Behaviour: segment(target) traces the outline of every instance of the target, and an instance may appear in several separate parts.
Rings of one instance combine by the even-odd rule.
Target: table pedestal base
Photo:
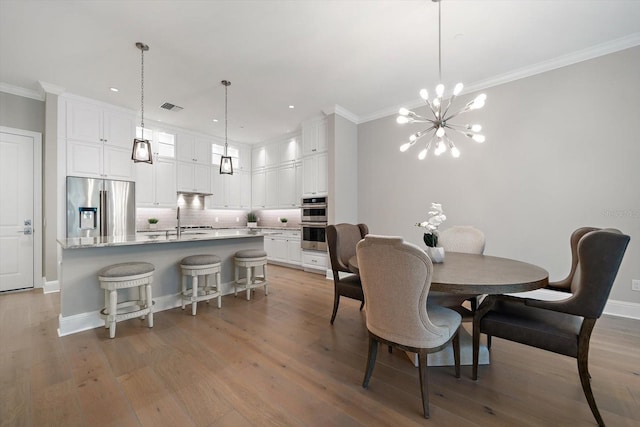
[[[472,337],[466,329],[461,326],[459,331],[460,337],[460,351],[461,365],[466,366],[471,366],[473,363],[473,354]],[[454,366],[453,346],[450,344],[445,348],[439,352],[428,354],[428,366]],[[490,364],[490,360],[488,348],[481,342],[479,350],[479,365],[486,365]],[[418,367],[418,359],[416,353],[406,352],[407,355],[416,367]]]

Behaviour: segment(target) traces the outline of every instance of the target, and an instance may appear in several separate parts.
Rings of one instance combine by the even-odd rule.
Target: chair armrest
[[[568,314],[579,316],[583,316],[584,315],[577,298],[573,296],[563,300],[550,301],[534,299],[525,299],[524,303],[528,306]]]

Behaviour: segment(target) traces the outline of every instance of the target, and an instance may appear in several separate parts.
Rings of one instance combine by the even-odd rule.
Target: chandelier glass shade
[[[232,158],[228,154],[227,150],[228,150],[227,134],[228,120],[227,121],[228,113],[227,107],[228,105],[227,90],[231,83],[230,81],[226,80],[222,80],[221,84],[225,86],[225,139],[224,154],[221,156],[219,173],[233,175],[233,171]]]
[[[141,138],[134,138],[132,154],[132,160],[136,163],[146,163],[153,164],[153,155],[150,141],[144,138],[144,52],[149,50],[149,46],[137,41],[136,46],[141,52],[141,129],[142,127]]]
[[[427,123],[427,128],[410,135],[409,140],[400,146],[400,151],[405,152],[423,138],[429,137],[423,149],[419,153],[417,157],[421,160],[425,159],[430,150],[434,145],[434,153],[437,157],[449,149],[451,154],[455,158],[460,157],[460,152],[451,138],[453,134],[458,133],[479,143],[485,142],[485,136],[479,133],[483,128],[478,124],[455,124],[450,122],[461,114],[482,108],[486,100],[486,94],[481,94],[461,108],[451,111],[452,104],[456,98],[462,91],[464,87],[462,83],[457,84],[447,102],[443,98],[445,91],[445,86],[441,83],[435,87],[435,96],[431,98],[427,90],[423,89],[418,93],[427,106],[429,118],[422,116],[406,108],[401,108],[396,120],[398,124],[417,123]],[[441,65],[441,11],[440,0],[432,0],[438,3],[438,13],[439,79],[442,80]]]

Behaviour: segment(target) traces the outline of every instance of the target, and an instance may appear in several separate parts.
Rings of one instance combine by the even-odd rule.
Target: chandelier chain
[[[442,2],[438,1],[438,49],[439,49],[438,53],[439,75],[439,82],[442,82],[442,68],[441,63],[442,65],[441,56],[441,3]]]

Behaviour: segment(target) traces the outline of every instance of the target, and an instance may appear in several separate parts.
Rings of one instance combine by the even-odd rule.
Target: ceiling
[[[438,78],[438,53],[437,4],[429,0],[314,0],[298,1],[270,0],[242,1],[142,0],[66,1],[0,0],[0,82],[34,91],[40,88],[38,81],[57,85],[69,92],[140,111],[140,51],[134,46],[139,40],[151,46],[145,57],[145,118],[220,136],[224,136],[224,88],[219,82],[225,78],[233,82],[229,89],[229,140],[252,143],[270,140],[294,131],[303,120],[320,115],[323,109],[339,106],[359,122],[393,112],[399,105],[414,105],[421,87],[434,88]],[[447,0],[442,2],[442,80],[448,88],[460,80],[474,89],[570,63],[572,59],[640,44],[640,1],[600,0]],[[167,101],[185,108],[179,112],[168,112],[158,107]]]

